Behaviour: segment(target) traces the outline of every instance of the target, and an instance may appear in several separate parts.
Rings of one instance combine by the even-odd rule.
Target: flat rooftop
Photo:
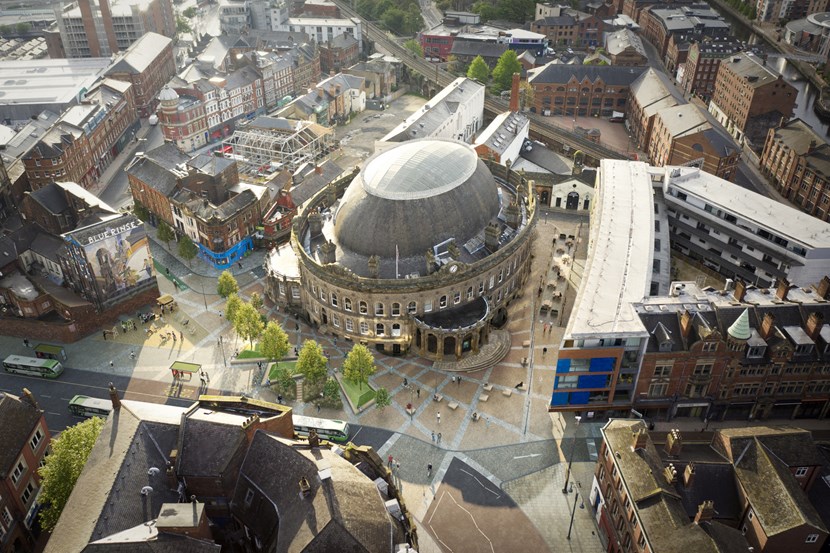
[[[830,223],[824,222],[801,211],[751,191],[737,187],[732,183],[695,168],[681,167],[667,167],[664,192],[672,188],[699,199],[714,207],[730,213],[754,225],[767,229],[774,234],[815,249],[830,249]]]
[[[652,179],[647,163],[619,160],[603,160],[600,166],[590,230],[591,243],[580,287],[565,335],[566,340],[612,335],[619,336],[646,336],[647,332],[631,304],[642,301],[649,293],[652,274],[654,219]]]
[[[8,60],[0,61],[0,105],[19,104],[73,104],[82,89],[91,89],[93,85],[105,72],[112,61],[108,58],[78,58],[72,59]]]

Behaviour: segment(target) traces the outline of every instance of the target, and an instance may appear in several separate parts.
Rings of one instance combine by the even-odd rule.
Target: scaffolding
[[[222,151],[225,157],[236,160],[241,173],[252,175],[263,175],[284,169],[293,172],[303,164],[316,162],[330,153],[335,147],[335,138],[333,130],[312,122],[269,117],[260,117],[237,129],[232,136],[223,141]]]

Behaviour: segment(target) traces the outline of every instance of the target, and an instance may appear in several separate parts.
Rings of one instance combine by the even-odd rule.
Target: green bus
[[[337,442],[347,442],[349,439],[350,430],[347,422],[339,420],[333,420],[297,415],[292,415],[295,432],[300,436],[307,437],[311,429],[316,430],[318,436],[322,439]]]
[[[52,359],[45,359],[33,358],[16,355],[9,355],[3,362],[3,366],[7,372],[49,378],[57,378],[63,371],[63,366],[59,361]]]
[[[99,416],[97,417],[107,418],[112,410],[112,401],[81,395],[75,395],[70,401],[68,407],[69,411],[75,416],[88,417]]]

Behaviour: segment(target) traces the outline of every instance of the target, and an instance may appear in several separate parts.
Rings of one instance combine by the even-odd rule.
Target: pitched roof
[[[43,414],[43,410],[37,408],[27,401],[18,396],[3,392],[0,396],[0,421],[4,421],[0,425],[0,479],[5,479],[23,448],[27,443],[32,432]]]
[[[594,82],[600,79],[606,84],[616,86],[629,86],[647,69],[643,67],[597,66],[573,65],[550,63],[542,67],[528,70],[528,80],[531,84],[548,83],[567,83],[573,76],[580,82],[585,79]]]
[[[499,43],[493,43],[470,40],[454,40],[451,51],[451,55],[462,56],[475,56],[479,55],[485,58],[497,58],[504,54],[508,48],[507,44]]]

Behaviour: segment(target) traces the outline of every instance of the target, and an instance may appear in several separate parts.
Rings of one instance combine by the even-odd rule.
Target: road
[[[132,198],[129,191],[127,175],[124,169],[133,158],[136,152],[151,150],[163,144],[163,136],[159,125],[150,128],[145,138],[140,140],[136,145],[128,145],[125,150],[113,161],[113,165],[119,167],[99,196],[100,199],[116,209],[124,208],[132,204]]]
[[[431,29],[442,23],[443,15],[432,0],[419,0],[419,2],[426,29]]]

